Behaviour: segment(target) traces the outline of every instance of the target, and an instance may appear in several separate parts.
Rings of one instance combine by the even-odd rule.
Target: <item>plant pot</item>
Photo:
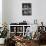
[[[0,44],[4,44],[4,42],[5,38],[0,38]]]

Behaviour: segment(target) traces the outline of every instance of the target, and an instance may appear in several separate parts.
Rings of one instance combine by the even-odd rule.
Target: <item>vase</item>
[[[4,44],[5,38],[0,38],[0,44]]]

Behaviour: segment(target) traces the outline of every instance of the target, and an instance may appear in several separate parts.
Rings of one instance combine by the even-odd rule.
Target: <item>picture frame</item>
[[[31,3],[22,3],[22,14],[23,16],[28,15],[32,15],[32,7]]]

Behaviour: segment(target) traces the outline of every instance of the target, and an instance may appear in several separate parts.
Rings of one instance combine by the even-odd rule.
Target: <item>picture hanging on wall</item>
[[[32,12],[31,3],[22,3],[22,15],[25,15],[23,16],[28,15],[32,15]]]

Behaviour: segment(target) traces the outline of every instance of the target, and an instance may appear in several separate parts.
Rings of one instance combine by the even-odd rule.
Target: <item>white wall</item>
[[[0,27],[2,27],[2,0],[0,0]]]
[[[6,22],[8,23],[8,19],[6,18],[8,18],[7,15],[7,2],[6,1],[8,0],[2,0],[2,21],[3,23]]]
[[[34,23],[34,19],[37,19],[39,25],[42,20],[46,26],[46,0],[4,0],[5,4],[4,2],[4,14],[3,19],[4,17],[3,21],[4,20],[8,23],[10,23],[15,22],[13,23],[18,22],[20,22],[24,20],[25,20],[29,23],[32,24],[30,23]],[[23,2],[27,2],[32,3],[32,15],[30,16],[22,16],[22,4]],[[6,18],[5,19],[5,17],[6,17]]]

